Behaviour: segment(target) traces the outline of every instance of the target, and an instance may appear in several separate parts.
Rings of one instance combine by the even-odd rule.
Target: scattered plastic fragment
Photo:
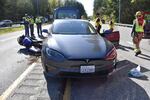
[[[137,67],[130,70],[128,74],[129,76],[137,78],[144,76],[141,72],[140,73],[141,68],[139,64]]]

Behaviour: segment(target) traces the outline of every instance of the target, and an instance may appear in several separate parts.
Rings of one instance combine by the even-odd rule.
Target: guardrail
[[[129,27],[132,28],[134,26],[130,24],[127,24],[115,23],[116,27],[117,26]]]
[[[117,26],[129,27],[132,28],[134,26],[131,24],[127,24],[115,23],[116,27]],[[94,21],[92,21],[91,22],[94,26]],[[108,24],[107,21],[106,24]]]

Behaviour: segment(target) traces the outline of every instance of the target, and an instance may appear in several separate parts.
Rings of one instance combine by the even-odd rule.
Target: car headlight
[[[65,58],[62,54],[55,50],[48,48],[46,48],[46,54],[48,55],[48,59],[49,57],[51,60],[60,61],[64,61],[65,59]]]

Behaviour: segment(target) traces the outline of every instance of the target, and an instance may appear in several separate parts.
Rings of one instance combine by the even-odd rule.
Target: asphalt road
[[[132,40],[131,42],[130,32],[131,30],[130,28],[116,27],[115,30],[119,30],[121,35],[120,48],[117,50],[118,54],[118,62],[117,69],[111,74],[106,78],[108,79],[101,77],[83,78],[73,79],[64,79],[52,78],[50,77],[45,79],[42,73],[41,67],[41,63],[39,61],[37,66],[35,66],[35,68],[24,80],[16,90],[15,92],[16,93],[11,96],[10,100],[15,100],[21,98],[19,99],[25,100],[30,99],[34,100],[38,98],[38,99],[45,100],[98,100],[150,100],[150,66],[149,68],[150,62],[149,40],[143,40],[141,44],[142,44],[142,54],[137,57],[134,56]],[[139,64],[141,67],[141,72],[145,75],[141,78],[132,78],[128,76],[128,72],[133,68],[137,67]],[[106,26],[104,25],[104,27],[108,27]]]
[[[0,36],[0,47],[1,45],[0,53],[1,57],[0,55],[0,94],[2,94],[14,81],[15,80],[21,75],[28,66],[34,62],[37,58],[29,55],[27,54],[29,53],[25,53],[23,48],[25,47],[20,46],[17,42],[17,37],[21,36],[24,32],[25,31],[17,31],[19,32],[15,32],[6,34]],[[46,25],[48,26],[44,26],[44,28],[48,28],[50,26]],[[36,29],[35,32],[36,34]]]
[[[141,44],[142,50],[142,55],[140,55],[137,57],[134,56],[132,40],[130,36],[131,28],[117,27],[115,27],[115,30],[119,30],[121,35],[120,46],[118,50],[117,49],[118,57],[118,63],[116,71],[115,71],[110,75],[109,75],[107,79],[101,78],[102,77],[95,78],[75,79],[70,79],[69,81],[70,86],[66,86],[69,87],[67,90],[69,94],[65,94],[67,95],[69,99],[67,100],[150,100],[150,66],[149,68],[150,62],[150,55],[149,40],[143,40]],[[141,71],[144,75],[143,77],[138,79],[136,78],[132,78],[128,76],[129,71],[133,68],[137,67],[139,64],[141,67]]]

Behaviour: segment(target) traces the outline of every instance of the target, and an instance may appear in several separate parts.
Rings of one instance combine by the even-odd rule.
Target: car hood
[[[48,46],[53,49],[58,51],[63,54],[66,58],[71,59],[82,59],[91,58],[95,59],[95,58],[97,59],[104,58],[106,54],[107,48],[105,40],[100,36],[98,35],[61,35],[55,34],[57,35],[52,35],[48,40]]]

